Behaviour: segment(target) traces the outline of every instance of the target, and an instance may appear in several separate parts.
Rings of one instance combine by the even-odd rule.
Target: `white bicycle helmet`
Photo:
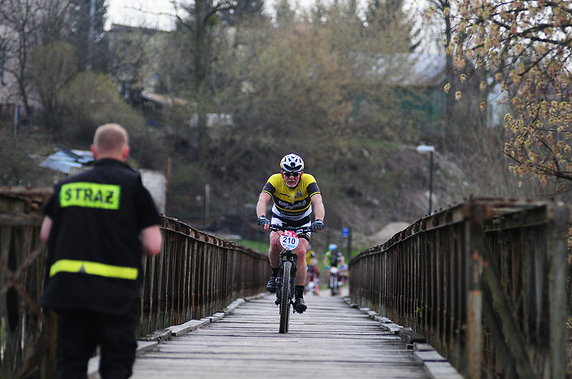
[[[288,154],[283,157],[280,163],[280,168],[285,171],[292,172],[301,172],[304,168],[304,163],[301,157],[296,154],[292,153]]]

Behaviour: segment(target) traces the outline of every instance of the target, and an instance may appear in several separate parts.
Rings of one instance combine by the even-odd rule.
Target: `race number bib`
[[[293,232],[286,232],[280,236],[280,242],[282,247],[286,250],[295,250],[299,243],[299,239],[297,235]]]

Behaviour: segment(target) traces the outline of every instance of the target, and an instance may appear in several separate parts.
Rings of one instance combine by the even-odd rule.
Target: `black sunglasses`
[[[296,177],[297,177],[301,174],[298,172],[291,172],[283,171],[283,174],[287,177],[291,177],[289,176]]]

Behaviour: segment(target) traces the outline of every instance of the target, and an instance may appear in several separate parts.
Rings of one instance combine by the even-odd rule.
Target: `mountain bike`
[[[339,282],[338,275],[339,269],[335,266],[330,268],[330,280],[329,287],[331,291],[331,296],[336,296],[339,292]]]
[[[279,257],[279,268],[276,280],[276,303],[279,307],[280,320],[279,333],[288,333],[290,310],[294,303],[295,291],[296,273],[297,269],[296,265],[297,257],[294,251],[297,247],[299,243],[299,235],[303,233],[311,232],[311,228],[307,227],[292,227],[277,225],[271,225],[269,230],[281,232],[279,240],[282,247]]]

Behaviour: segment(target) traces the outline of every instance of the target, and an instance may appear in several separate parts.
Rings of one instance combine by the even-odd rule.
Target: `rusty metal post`
[[[520,332],[516,316],[511,310],[507,297],[503,292],[501,281],[493,265],[489,264],[485,264],[484,270],[484,279],[488,290],[490,290],[493,303],[493,310],[501,319],[501,327],[504,338],[509,344],[513,357],[516,371],[519,378],[526,379],[534,379],[536,376],[529,360],[526,349],[526,343],[522,333]]]
[[[469,220],[465,225],[465,238],[466,244],[465,253],[467,256],[466,276],[467,296],[466,300],[467,308],[466,321],[467,325],[466,330],[466,350],[465,354],[466,362],[466,374],[468,379],[477,379],[481,377],[482,352],[483,348],[482,334],[482,293],[481,289],[482,275],[482,254],[484,250],[484,228],[483,224],[484,220],[484,206],[473,203],[469,203],[466,209],[469,213]]]
[[[565,327],[567,315],[567,311],[566,307],[567,303],[566,288],[562,284],[566,282],[566,274],[567,266],[566,262],[568,229],[568,208],[561,205],[553,206],[552,224],[549,228],[549,238],[547,255],[549,268],[548,277],[548,291],[550,308],[549,312],[550,338],[549,354],[550,358],[550,372],[548,377],[555,379],[566,377],[566,334]]]

